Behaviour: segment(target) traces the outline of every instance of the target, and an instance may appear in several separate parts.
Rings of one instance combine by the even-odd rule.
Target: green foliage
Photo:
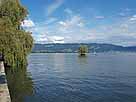
[[[11,66],[23,65],[27,63],[26,61],[26,57],[31,51],[33,44],[33,39],[30,32],[27,32],[21,28],[21,23],[27,15],[27,10],[22,6],[18,0],[1,0],[0,7],[0,53],[4,54],[4,58],[6,63]]]
[[[0,18],[5,19],[9,20],[7,21],[13,26],[17,28],[15,29],[20,29],[17,27],[20,27],[21,21],[23,21],[25,17],[26,17],[28,13],[26,9],[20,4],[19,0],[1,0],[0,9]]]
[[[88,54],[88,47],[86,45],[82,45],[79,47],[79,51],[78,51],[81,56],[85,56],[86,54],[87,52]]]

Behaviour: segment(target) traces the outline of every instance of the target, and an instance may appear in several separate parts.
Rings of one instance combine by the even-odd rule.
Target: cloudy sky
[[[127,46],[130,45],[136,45],[136,0],[21,0],[21,1],[29,10],[29,14],[25,21],[21,24],[26,30],[31,31],[33,32],[33,36],[35,40],[36,43],[86,43],[84,42],[91,43],[108,43]]]

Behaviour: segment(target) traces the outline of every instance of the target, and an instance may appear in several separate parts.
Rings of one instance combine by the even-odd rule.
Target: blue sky
[[[136,0],[34,0],[21,0],[22,4],[26,7],[27,7],[29,11],[29,15],[28,16],[22,25],[26,30],[31,31],[33,32],[33,36],[35,40],[36,43],[75,43],[79,42],[81,43],[85,42],[90,43],[108,43],[127,46],[130,45],[136,45],[136,4]]]

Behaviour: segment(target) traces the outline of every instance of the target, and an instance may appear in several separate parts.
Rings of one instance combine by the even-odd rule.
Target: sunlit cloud
[[[25,20],[21,23],[22,28],[23,27],[27,27],[25,28],[34,27],[35,26],[34,22],[30,19],[27,19]]]

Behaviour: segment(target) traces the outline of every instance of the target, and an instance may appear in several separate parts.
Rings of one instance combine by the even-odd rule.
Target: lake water
[[[34,53],[29,56],[28,61],[28,66],[26,71],[25,67],[18,71],[9,71],[7,75],[10,91],[12,98],[13,102],[136,102],[136,53],[100,53],[96,55],[90,54],[86,57],[79,57],[78,54],[69,53],[47,53],[49,54],[43,53]]]

